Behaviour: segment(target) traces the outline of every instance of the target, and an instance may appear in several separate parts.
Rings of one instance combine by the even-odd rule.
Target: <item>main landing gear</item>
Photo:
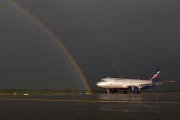
[[[129,92],[125,90],[124,91],[123,93],[126,94]]]
[[[139,87],[138,91],[137,89],[137,94],[141,93],[141,88]]]
[[[137,94],[141,93],[141,91],[137,91]]]

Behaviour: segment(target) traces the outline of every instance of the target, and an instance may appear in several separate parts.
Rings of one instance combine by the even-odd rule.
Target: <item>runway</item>
[[[180,119],[180,94],[112,94],[108,95],[104,94],[92,94],[88,95],[84,94],[77,95],[73,94],[65,94],[63,95],[31,95],[27,96],[19,95],[0,95],[0,120],[42,120],[53,120],[72,119],[85,120],[83,119],[90,120],[97,120],[95,119],[102,120],[100,119],[106,120],[123,119],[130,120],[134,119],[145,120],[143,119],[150,120],[157,120],[161,119],[166,120],[176,120]]]

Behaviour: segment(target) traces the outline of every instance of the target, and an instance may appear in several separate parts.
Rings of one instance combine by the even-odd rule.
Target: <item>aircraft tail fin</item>
[[[160,69],[157,69],[156,72],[156,74],[152,77],[150,81],[153,82],[158,82],[159,75],[160,73]]]

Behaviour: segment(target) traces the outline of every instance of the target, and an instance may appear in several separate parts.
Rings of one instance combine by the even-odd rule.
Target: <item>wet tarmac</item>
[[[180,120],[180,94],[154,94],[148,93],[150,94],[112,94],[108,95],[104,94],[91,94],[85,95],[87,94],[73,95],[75,94],[70,95],[66,94],[62,95],[31,95],[27,96],[19,95],[0,95],[0,120],[114,120],[118,119],[123,120],[133,120],[131,119],[140,120]]]

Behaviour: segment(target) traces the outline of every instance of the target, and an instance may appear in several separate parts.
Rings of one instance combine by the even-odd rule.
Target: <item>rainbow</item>
[[[86,90],[88,90],[86,91],[90,93],[92,92],[89,85],[87,80],[82,71],[73,57],[67,49],[63,44],[59,38],[49,29],[48,28],[45,24],[41,23],[43,22],[41,21],[35,16],[30,12],[18,3],[16,1],[12,0],[8,0],[8,2],[16,8],[20,10],[21,11],[33,21],[43,29],[52,39],[53,40],[55,41],[65,54],[66,56],[69,60],[76,70],[78,75],[82,81]]]

